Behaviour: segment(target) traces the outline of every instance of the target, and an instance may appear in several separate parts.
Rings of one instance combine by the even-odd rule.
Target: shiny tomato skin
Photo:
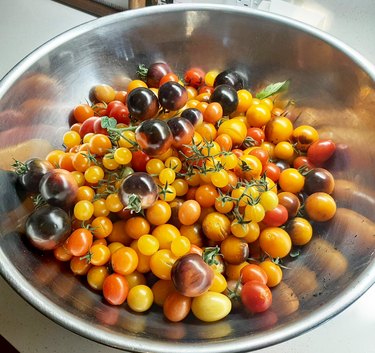
[[[267,211],[266,210],[265,216],[262,221],[265,225],[272,227],[278,227],[284,224],[288,219],[288,211],[284,205],[278,204],[274,209]]]
[[[100,118],[95,116],[96,117],[91,117],[85,120],[81,125],[79,131],[79,133],[82,139],[87,133],[93,133],[94,131],[94,123],[98,120],[100,120]]]
[[[105,278],[103,285],[103,295],[107,302],[113,305],[120,305],[124,303],[127,297],[129,290],[129,286],[125,276],[120,274],[114,273]]]
[[[128,109],[126,105],[120,102],[121,104],[122,105],[119,104],[113,107],[110,111],[108,115],[108,116],[116,119],[117,123],[129,124],[130,122],[130,114]]]
[[[242,284],[251,281],[256,281],[260,282],[264,284],[267,284],[268,278],[267,274],[264,269],[259,266],[260,265],[253,264],[249,264],[244,267],[240,270]]]
[[[163,304],[163,312],[165,316],[169,321],[176,322],[182,321],[190,313],[192,299],[177,292],[174,291],[168,294]]]
[[[318,140],[311,144],[307,151],[307,156],[309,160],[312,163],[316,165],[320,165],[328,160],[334,153],[336,149],[336,147],[335,143],[331,140],[326,140],[320,139],[322,140]]]
[[[132,157],[131,164],[134,171],[142,172],[146,172],[146,166],[147,162],[151,159],[146,153],[140,150],[132,152]]]
[[[244,284],[242,288],[241,295],[241,299],[243,304],[250,312],[255,313],[260,313],[265,311],[271,306],[272,302],[272,293],[268,286],[263,283],[255,281],[249,281]]]

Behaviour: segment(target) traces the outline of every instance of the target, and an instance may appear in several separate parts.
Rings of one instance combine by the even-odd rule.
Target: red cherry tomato
[[[99,117],[91,117],[87,119],[81,124],[79,131],[79,133],[82,139],[87,133],[93,133],[94,131],[94,124],[97,120],[101,120],[100,119]]]
[[[272,294],[270,289],[263,283],[256,281],[249,281],[244,284],[242,288],[241,294],[241,298],[242,302],[246,308],[250,311],[254,313],[258,313],[266,311],[270,307],[272,303]]]
[[[142,172],[146,172],[146,165],[150,158],[146,153],[140,150],[132,152],[132,157],[131,164],[134,171]]]
[[[307,154],[308,159],[314,164],[316,165],[320,165],[329,159],[334,153],[336,149],[336,147],[335,143],[331,140],[318,140],[313,143],[312,143],[308,149]]]
[[[284,224],[288,219],[288,212],[285,206],[284,206],[280,204],[273,209],[265,212],[265,215],[262,221],[265,225],[272,227],[278,227]]]
[[[255,141],[253,142],[255,146],[259,146],[264,140],[265,138],[265,134],[263,130],[259,128],[255,127],[249,127],[247,131],[247,137],[249,137],[253,139]]]
[[[272,163],[267,163],[262,172],[262,173],[266,173],[266,176],[270,178],[272,181],[277,182],[279,178],[281,171],[279,167],[276,164]]]
[[[204,79],[205,75],[204,71],[198,68],[192,68],[185,72],[184,79],[187,85],[197,88],[204,83]]]
[[[242,268],[240,272],[241,276],[241,279],[242,283],[246,283],[250,281],[256,281],[260,282],[264,284],[267,284],[268,278],[266,271],[261,267],[255,264],[248,264]]]
[[[120,102],[118,103],[121,103],[116,105],[109,111],[108,116],[111,117],[112,117],[116,119],[118,123],[129,124],[130,122],[130,114],[128,109],[127,106]]]

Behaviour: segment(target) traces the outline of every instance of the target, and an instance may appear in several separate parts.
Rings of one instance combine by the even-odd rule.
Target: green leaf
[[[261,91],[256,94],[256,98],[261,99],[263,99],[271,96],[277,93],[279,93],[288,89],[290,81],[288,80],[286,80],[286,81],[274,83],[269,85]]]
[[[117,124],[117,120],[113,118],[110,118],[105,116],[101,118],[101,127],[107,129],[116,128]]]

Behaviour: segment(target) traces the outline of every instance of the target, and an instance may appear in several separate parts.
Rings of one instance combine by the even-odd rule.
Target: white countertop
[[[4,76],[17,62],[34,49],[56,35],[72,27],[90,20],[94,17],[49,0],[0,0],[1,19],[0,24],[0,78]],[[58,353],[79,352],[102,353],[120,352],[115,349],[103,346],[79,336],[59,326],[41,314],[20,297],[4,280],[0,277],[0,334],[22,353]],[[361,297],[361,298],[339,315],[311,331],[296,338],[269,348],[256,351],[258,353],[329,353],[333,352],[348,353],[375,353],[375,347],[373,337],[375,330],[375,285]],[[375,64],[375,4],[374,0],[351,1],[347,0],[313,1],[293,1],[307,9],[324,13],[325,23],[319,23],[320,28],[327,31],[351,46]]]

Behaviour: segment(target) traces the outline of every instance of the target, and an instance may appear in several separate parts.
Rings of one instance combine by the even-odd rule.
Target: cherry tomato
[[[232,86],[227,84],[220,84],[215,87],[213,92],[210,97],[210,102],[217,102],[222,106],[223,110],[223,115],[228,115],[232,113],[237,109],[238,103],[238,97],[236,89]]]
[[[133,272],[137,269],[138,263],[138,256],[135,250],[127,246],[125,246],[120,248],[113,253],[111,257],[111,264],[113,271],[122,275],[127,275]]]
[[[71,232],[71,223],[69,215],[61,208],[46,205],[35,210],[29,215],[26,221],[25,228],[26,237],[33,246],[41,250],[52,250],[63,244]]]
[[[87,281],[90,287],[94,289],[95,290],[102,290],[105,279],[109,275],[109,271],[107,267],[105,266],[93,266],[88,270],[87,275]]]
[[[197,297],[193,298],[192,302],[191,309],[194,315],[199,319],[205,322],[214,322],[222,319],[227,316],[230,312],[232,308],[232,304],[229,298],[224,294],[211,291],[208,291]]]
[[[153,294],[152,289],[145,285],[137,285],[132,288],[129,291],[127,298],[127,303],[130,308],[134,311],[139,312],[144,312],[148,310],[151,306],[153,302]]]
[[[293,131],[292,135],[292,139],[295,144],[297,149],[304,152],[307,151],[311,144],[319,140],[319,135],[315,128],[311,126],[307,125],[303,125],[296,127]]]
[[[151,257],[150,262],[150,266],[152,273],[156,276],[161,279],[167,280],[171,280],[171,273],[172,267],[175,262],[177,258],[172,252],[171,250],[167,249],[161,249],[154,253]]]
[[[214,83],[214,87],[216,87],[219,85],[226,84],[232,86],[237,91],[243,89],[244,84],[243,79],[239,73],[233,70],[227,70],[220,72],[215,78]]]
[[[276,286],[281,282],[283,275],[281,268],[279,265],[267,259],[259,264],[260,267],[266,272],[267,276],[267,286],[271,288]]]
[[[147,155],[144,151],[140,150],[139,150],[132,152],[132,154],[131,165],[135,172],[145,172],[147,163],[149,161],[151,157]]]
[[[23,163],[18,161],[13,164],[19,182],[24,189],[31,192],[39,193],[39,183],[43,176],[53,169],[53,165],[47,160],[43,160],[39,158],[32,158]]]
[[[146,77],[146,82],[148,87],[158,88],[160,83],[160,81],[164,76],[172,71],[169,65],[163,62],[155,62],[150,65],[147,70]]]
[[[177,322],[181,321],[186,318],[190,311],[192,299],[177,292],[172,292],[167,295],[163,304],[163,312],[165,316],[168,320],[173,322]]]
[[[319,139],[311,144],[308,149],[307,152],[307,156],[308,158],[311,162],[312,163],[316,165],[320,165],[327,161],[334,153],[336,149],[336,145],[335,144],[332,140],[324,139]]]
[[[221,253],[225,262],[231,264],[239,264],[245,261],[249,256],[249,249],[248,245],[244,239],[232,235],[230,235],[222,241],[220,247]]]
[[[126,105],[130,113],[131,117],[140,120],[146,120],[154,118],[157,116],[159,109],[159,104],[157,96],[149,88],[141,87],[137,87],[127,94],[127,101]]]
[[[266,272],[263,268],[258,265],[254,264],[249,264],[247,265],[241,269],[241,279],[242,283],[245,283],[251,281],[256,281],[264,284],[267,285],[268,279],[267,273]]]
[[[297,216],[299,210],[301,205],[300,202],[299,198],[294,194],[290,192],[281,192],[278,194],[279,204],[284,206],[287,210],[288,214],[288,218],[291,219]]]
[[[244,122],[239,119],[233,118],[223,122],[219,127],[218,132],[219,135],[224,134],[228,135],[231,137],[233,145],[236,146],[240,145],[245,140],[247,132],[247,128]]]
[[[92,244],[93,240],[93,234],[88,229],[84,228],[78,228],[68,237],[64,244],[65,249],[74,256],[83,256],[87,254]]]
[[[105,278],[103,285],[103,295],[106,301],[112,305],[120,305],[124,303],[127,297],[129,291],[129,287],[126,278],[120,274],[114,273]]]
[[[39,188],[40,193],[46,202],[51,205],[68,209],[73,205],[76,199],[77,194],[78,190],[78,185],[75,179],[71,174],[71,173],[63,169],[52,169],[42,177],[40,181]]]
[[[159,225],[167,223],[171,216],[171,209],[170,204],[166,202],[161,200],[156,200],[146,211],[146,217],[149,222],[154,225]]]
[[[294,168],[287,168],[280,173],[280,176],[278,181],[281,189],[285,191],[293,193],[297,193],[301,191],[303,189],[305,180],[304,176],[296,169]]]
[[[335,201],[332,196],[326,193],[322,192],[317,192],[308,196],[305,202],[305,208],[306,213],[310,219],[319,222],[324,222],[329,220],[335,215],[336,211],[336,205]]]
[[[272,302],[272,294],[268,286],[261,282],[255,281],[247,281],[243,286],[241,292],[241,299],[244,306],[250,311],[254,313],[260,313],[265,311],[271,306]]]
[[[108,103],[114,100],[116,94],[114,89],[110,86],[105,84],[100,84],[102,85],[97,85],[94,89],[94,93],[95,97],[98,102],[103,102]]]
[[[168,81],[160,87],[158,93],[158,97],[160,104],[163,108],[171,111],[175,111],[181,109],[186,103],[188,99],[188,95],[185,87],[178,82]]]
[[[308,172],[305,178],[304,191],[306,193],[309,195],[318,192],[324,192],[328,194],[332,193],[334,189],[335,183],[333,175],[327,170],[323,168],[314,168]]]
[[[179,77],[174,73],[172,72],[170,72],[168,73],[162,77],[159,83],[159,87],[163,85],[165,83],[170,81],[177,82],[179,81]]]
[[[288,219],[288,211],[285,206],[281,205],[283,204],[278,204],[276,207],[271,210],[265,212],[265,215],[262,221],[266,226],[274,227],[278,227],[283,225]]]
[[[87,104],[81,104],[79,105],[78,105],[74,108],[73,113],[74,117],[77,122],[82,123],[89,118],[94,116],[94,111],[91,106],[90,106]]]
[[[283,116],[278,116],[271,119],[267,124],[265,128],[265,135],[268,141],[274,144],[284,141],[288,141],[291,137],[293,132],[293,125],[291,121],[287,117]]]
[[[271,113],[268,106],[264,104],[260,103],[262,104],[251,105],[249,109],[246,112],[246,116],[248,124],[250,127],[254,127],[261,128],[267,124],[271,118]]]
[[[288,223],[285,229],[288,233],[292,241],[293,246],[294,245],[301,246],[307,244],[311,239],[313,234],[313,230],[311,225],[309,221],[304,218],[299,217],[295,217],[289,222]]]
[[[267,254],[273,258],[278,258],[276,257],[282,258],[288,255],[291,249],[292,243],[289,235],[286,231],[281,228],[275,227],[267,227],[261,231],[259,238],[259,243],[262,250]]]
[[[203,70],[199,68],[192,68],[188,70],[187,70],[184,75],[184,80],[186,83],[186,84],[195,88],[197,88],[203,84],[204,82],[204,80],[205,74]]]
[[[222,241],[230,235],[231,223],[227,216],[218,212],[212,212],[207,214],[204,218],[202,222],[202,229],[206,237],[214,241]]]
[[[188,200],[184,202],[183,202],[178,211],[178,218],[182,225],[191,225],[198,221],[199,218],[201,214],[201,207],[199,203],[195,200]]]

